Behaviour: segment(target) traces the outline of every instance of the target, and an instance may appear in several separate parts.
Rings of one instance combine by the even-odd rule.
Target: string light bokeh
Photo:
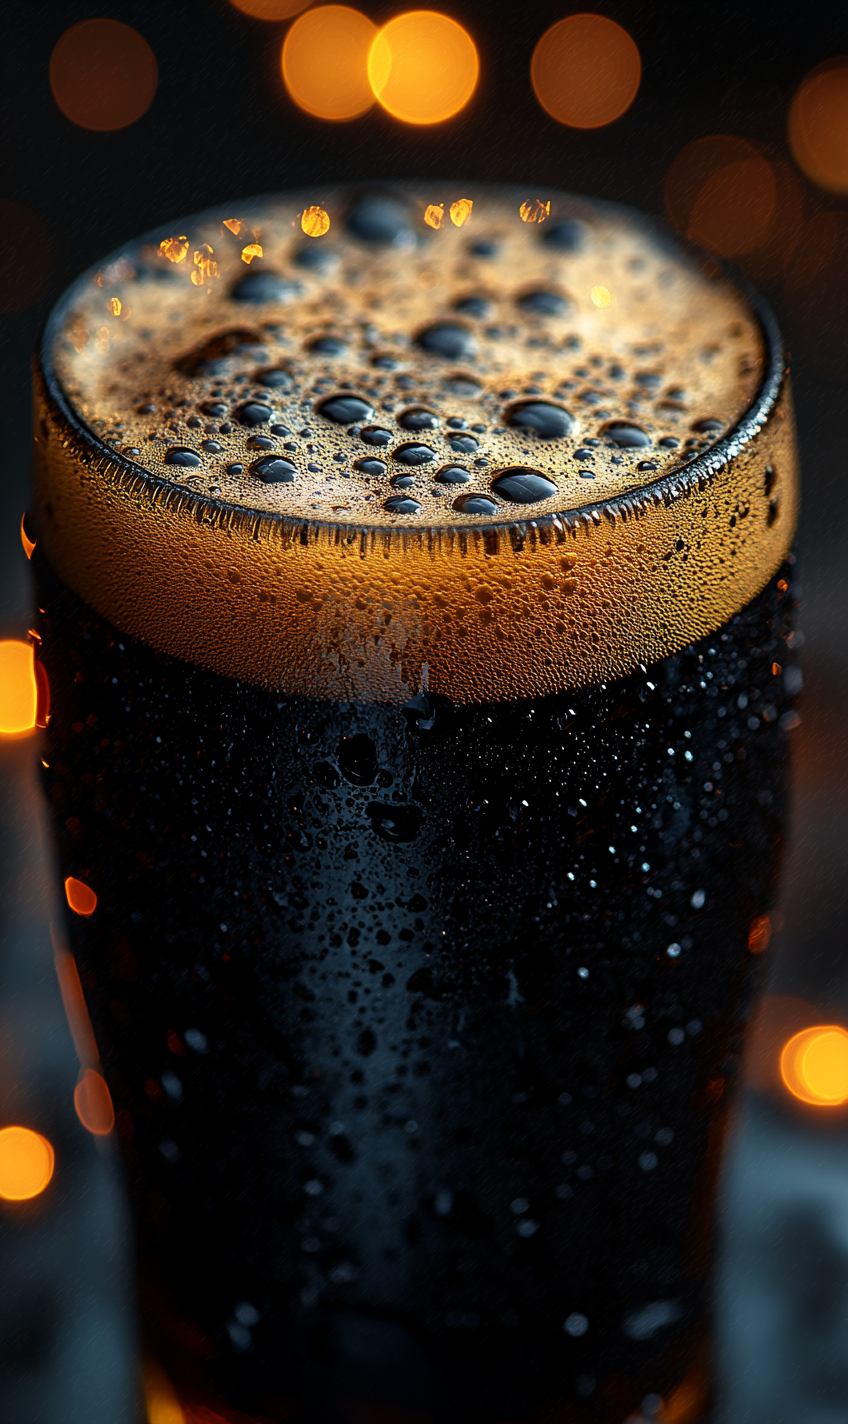
[[[0,1130],[0,1199],[16,1203],[31,1200],[44,1192],[53,1177],[55,1166],[55,1154],[51,1143],[41,1134],[24,1126],[10,1125]]]
[[[90,19],[73,26],[62,35],[52,53],[50,63],[50,83],[54,99],[67,118],[81,127],[97,131],[119,130],[135,122],[148,110],[155,96],[158,82],[158,67],[154,53],[145,39],[130,26],[112,19]]]
[[[254,18],[270,22],[278,22],[290,19],[304,10],[310,4],[312,0],[230,0],[231,4],[238,10]]]
[[[792,1096],[800,1101],[813,1106],[831,1108],[840,1107],[848,1101],[848,1033],[839,1025],[817,1025],[802,1030],[791,1037],[783,1048],[780,1060],[780,1069],[784,1084]]]
[[[794,158],[807,177],[824,189],[837,194],[848,194],[848,57],[840,56],[829,60],[818,66],[806,76],[793,99],[788,118],[788,138]]]
[[[368,81],[367,66],[369,49],[378,29],[363,13],[348,6],[328,5],[308,10],[296,19],[288,31],[282,49],[282,73],[288,93],[298,106],[316,118],[336,122],[351,120],[364,114],[374,103],[374,95]]]
[[[614,21],[602,15],[586,13],[569,16],[552,25],[537,43],[531,62],[531,80],[538,101],[550,116],[565,125],[579,129],[592,129],[608,125],[622,116],[633,103],[640,86],[642,70],[639,49],[629,33]]]
[[[479,74],[479,60],[476,46],[467,31],[448,15],[422,9],[398,15],[381,28],[372,43],[368,57],[368,79],[374,94],[384,108],[394,117],[410,124],[425,125],[442,123],[462,110],[474,94]]]
[[[0,644],[0,734],[7,736],[18,736],[31,732],[37,726],[38,690],[35,672],[33,648],[31,644],[18,640],[2,640]]]

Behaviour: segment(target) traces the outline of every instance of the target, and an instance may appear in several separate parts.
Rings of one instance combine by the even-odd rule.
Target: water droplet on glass
[[[354,469],[355,468],[368,476],[375,477],[385,475],[387,467],[385,462],[374,458],[366,458],[355,461]]]
[[[410,842],[416,838],[420,830],[422,818],[422,812],[418,807],[410,805],[395,806],[373,802],[366,807],[366,812],[371,822],[372,828],[379,837],[390,842]]]
[[[265,457],[253,463],[250,468],[253,473],[266,484],[285,483],[292,483],[297,478],[297,469],[290,461],[279,455]]]
[[[239,423],[245,426],[257,426],[267,423],[272,419],[273,411],[267,406],[257,402],[247,402],[237,408],[234,413]]]
[[[676,437],[671,436],[662,438],[657,442],[660,447],[670,449],[676,448],[680,444],[680,440]]]
[[[473,453],[479,449],[479,443],[474,436],[467,434],[459,434],[449,438],[448,443],[453,451],[457,453]]]
[[[342,773],[347,780],[356,785],[368,785],[373,782],[377,771],[376,749],[373,741],[364,734],[357,734],[350,737],[342,738],[337,747],[337,759]]]
[[[393,476],[390,482],[391,486],[397,488],[409,488],[415,485],[416,481],[416,476],[411,473],[401,473]]]
[[[382,427],[365,427],[360,432],[360,438],[367,444],[380,447],[388,445],[391,441],[393,437],[392,432]]]
[[[575,219],[564,218],[556,221],[550,226],[546,226],[540,236],[541,241],[546,245],[559,251],[575,252],[580,250],[584,245],[588,234],[588,229],[585,224]]]
[[[657,462],[652,460],[646,460],[638,463],[636,467],[638,472],[648,472],[656,470],[658,466]]]
[[[201,442],[201,448],[204,452],[213,454],[221,452],[224,448],[221,443],[213,439],[208,439]]]
[[[472,478],[471,474],[464,468],[457,466],[447,466],[440,470],[434,477],[436,481],[443,484],[454,485],[464,484],[470,482]]]
[[[343,355],[347,350],[347,343],[339,337],[326,335],[317,337],[308,343],[308,348],[311,353],[332,357]]]
[[[453,508],[462,513],[472,515],[489,516],[495,514],[499,507],[496,502],[486,495],[478,494],[469,494],[458,497],[453,503]]]
[[[286,390],[290,389],[294,384],[292,375],[280,366],[261,369],[254,373],[253,379],[260,384],[271,389]],[[225,413],[224,407],[221,413]]]
[[[506,423],[515,428],[536,433],[540,438],[550,440],[563,438],[571,434],[575,426],[575,420],[566,409],[546,402],[524,401],[512,407],[505,416]]]
[[[317,412],[341,425],[349,425],[369,417],[373,414],[373,406],[365,399],[356,395],[346,394],[332,396],[320,402],[317,408]]]
[[[397,247],[408,247],[414,245],[415,239],[410,226],[406,206],[399,201],[390,197],[376,194],[367,194],[354,201],[346,215],[345,222],[347,229],[353,236],[366,243],[385,244]]]
[[[439,427],[439,417],[433,412],[424,408],[413,408],[401,413],[397,418],[397,423],[404,429],[411,431],[433,430]]]
[[[410,496],[396,496],[385,501],[383,506],[388,512],[403,515],[412,515],[420,512],[421,506],[419,502]]]
[[[482,386],[473,377],[465,375],[449,376],[442,383],[445,390],[450,394],[460,398],[472,400],[478,398],[482,393]]]
[[[690,429],[698,433],[713,433],[724,429],[724,422],[715,418],[704,418],[694,423]]]
[[[247,440],[246,447],[249,450],[262,450],[266,451],[275,449],[275,441],[268,436],[258,435],[254,435]]]
[[[424,329],[417,337],[417,343],[421,349],[428,353],[450,360],[468,359],[475,354],[476,346],[472,333],[465,327],[457,323],[440,322]]]
[[[640,448],[651,445],[650,436],[643,430],[637,426],[624,422],[612,422],[604,428],[603,432],[611,442],[620,448]]]
[[[524,467],[516,467],[504,471],[493,481],[492,488],[498,495],[513,503],[528,504],[547,499],[557,493],[556,484],[538,472]]]
[[[566,313],[570,304],[564,296],[550,289],[541,288],[524,294],[518,300],[518,306],[526,314],[548,316],[560,316]]]
[[[396,461],[411,466],[419,466],[431,462],[436,458],[435,451],[428,446],[410,442],[396,448],[392,453],[392,458]]]
[[[302,289],[299,283],[292,282],[270,271],[250,271],[241,278],[232,289],[230,295],[232,299],[240,302],[259,305],[273,302],[283,304],[293,301],[301,293]]]
[[[323,273],[328,273],[334,270],[339,264],[340,258],[334,250],[321,244],[315,244],[309,243],[300,247],[293,257],[293,263],[306,270]]]
[[[165,456],[165,464],[186,467],[198,467],[201,463],[201,459],[197,452],[189,448],[176,446],[170,448]]]
[[[491,302],[485,297],[481,295],[468,295],[457,300],[454,304],[454,310],[473,318],[484,319],[490,315],[492,308]]]

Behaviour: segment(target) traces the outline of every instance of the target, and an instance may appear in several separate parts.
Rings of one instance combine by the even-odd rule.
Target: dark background
[[[845,1],[621,4],[598,7],[632,34],[644,61],[641,90],[627,114],[607,128],[579,133],[549,119],[534,98],[527,71],[533,48],[547,26],[571,11],[564,5],[451,0],[441,6],[467,27],[480,50],[481,82],[468,108],[446,124],[412,129],[377,109],[350,123],[332,124],[308,117],[287,98],[279,72],[283,26],[251,19],[222,0],[127,1],[99,9],[56,0],[49,4],[8,4],[4,10],[0,99],[0,309],[3,323],[0,506],[0,636],[25,636],[30,595],[17,526],[28,496],[29,356],[48,308],[70,280],[127,238],[215,203],[289,186],[312,187],[370,178],[433,177],[526,183],[529,198],[562,187],[662,212],[664,178],[675,156],[691,140],[724,132],[757,142],[772,159],[792,162],[786,141],[787,106],[804,74],[818,62],[848,52],[848,6]],[[6,898],[0,919],[0,1030],[13,1025],[17,1068],[0,1081],[5,1103],[39,1102],[77,1165],[49,1209],[0,1212],[0,1412],[17,1424],[121,1424],[132,1416],[125,1399],[130,1320],[122,1293],[123,1250],[109,1149],[99,1155],[67,1106],[77,1069],[58,1014],[46,929],[50,892],[31,878],[46,854],[35,807],[23,782],[4,772]],[[804,585],[805,685],[796,740],[794,819],[770,990],[805,998],[826,1021],[848,1022],[848,874],[848,244],[843,243],[813,283],[787,283],[786,271],[818,260],[801,237],[776,233],[770,254],[738,260],[776,304],[792,352],[805,484],[799,551]],[[719,1288],[719,1333],[725,1364],[723,1419],[729,1424],[844,1424],[848,1409],[848,1139],[842,1113],[807,1118],[751,1087],[743,1103],[724,1196],[726,1248]],[[152,47],[159,65],[159,90],[147,114],[114,134],[85,131],[64,118],[51,97],[48,69],[52,48],[71,24],[104,15],[136,27]],[[848,215],[848,201],[820,191],[796,169],[805,220],[825,211]],[[405,7],[363,2],[361,6],[377,23]]]

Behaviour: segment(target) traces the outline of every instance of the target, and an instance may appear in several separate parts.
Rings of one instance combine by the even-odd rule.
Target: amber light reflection
[[[640,85],[642,69],[639,49],[627,31],[606,16],[590,13],[569,16],[550,27],[538,42],[531,61],[531,81],[538,101],[550,116],[565,125],[580,129],[592,129],[610,124],[623,115],[634,101]]]
[[[367,59],[377,28],[365,15],[348,6],[328,5],[309,10],[294,21],[287,34],[282,49],[282,73],[289,95],[302,109],[316,117],[332,121],[349,121],[366,112],[374,103],[374,95],[368,82]]]
[[[79,126],[98,131],[109,131],[123,128],[139,119],[153,102],[158,82],[158,69],[155,56],[144,38],[130,26],[111,19],[90,19],[73,26],[64,33],[54,48],[50,63],[50,82],[55,101],[66,117]]]
[[[781,1052],[780,1067],[783,1082],[791,1094],[803,1102],[820,1107],[838,1107],[848,1102],[848,1032],[838,1025],[819,1025],[802,1030],[791,1037]]]
[[[479,59],[475,44],[465,29],[449,16],[428,9],[399,14],[383,26],[373,40],[368,57],[368,78],[374,94],[384,108],[395,117],[410,124],[427,125],[443,122],[460,111],[471,99],[479,78]]]
[[[668,215],[674,226],[700,245],[722,256],[735,256],[759,249],[770,237],[778,193],[771,163],[753,144],[731,135],[717,135],[691,142],[677,155],[668,172],[665,185],[665,202]]]
[[[20,1126],[10,1126],[0,1130],[0,1198],[9,1201],[24,1201],[34,1198],[44,1191],[53,1176],[55,1164],[55,1156],[53,1148],[47,1139],[33,1130]]]
[[[38,723],[38,689],[33,648],[31,644],[16,640],[2,640],[0,644],[0,735],[17,736],[34,730]]]
[[[77,914],[83,917],[87,917],[93,914],[98,902],[97,894],[84,882],[74,877],[67,877],[64,883],[67,902],[71,909]]]
[[[86,1068],[81,1074],[74,1092],[74,1104],[79,1119],[83,1126],[95,1136],[108,1136],[114,1127],[115,1115],[111,1097],[107,1084],[101,1074],[94,1069]]]
[[[298,14],[307,7],[311,0],[231,0],[231,4],[238,10],[255,18],[271,22],[289,19]]]
[[[788,124],[789,143],[796,161],[808,177],[819,186],[836,193],[848,193],[848,57],[840,56],[818,66],[805,77],[791,105]]]

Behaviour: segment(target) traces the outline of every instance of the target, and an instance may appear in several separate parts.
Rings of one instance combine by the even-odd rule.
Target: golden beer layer
[[[379,198],[388,240],[376,242],[355,216],[374,196],[322,195],[331,229],[316,239],[303,235],[302,215],[316,195],[286,194],[201,215],[132,245],[77,282],[53,314],[36,374],[35,528],[45,554],[64,580],[103,616],[164,652],[285,693],[341,700],[401,702],[425,687],[460,701],[525,697],[612,677],[675,651],[716,628],[760,591],[790,549],[797,513],[797,470],[791,400],[777,336],[732,283],[621,209],[556,195],[542,224],[521,221],[522,191],[404,187]],[[460,229],[447,216],[455,198],[472,199],[471,215]],[[424,214],[444,204],[444,223],[434,230]]]

